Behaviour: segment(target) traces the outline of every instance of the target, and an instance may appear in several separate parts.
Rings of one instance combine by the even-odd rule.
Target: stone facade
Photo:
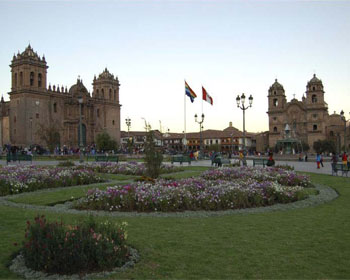
[[[282,85],[276,79],[274,84],[269,88],[268,95],[268,106],[269,128],[269,147],[274,148],[278,140],[284,139],[284,130],[287,123],[292,133],[292,137],[302,141],[310,146],[310,150],[313,151],[313,143],[318,140],[322,140],[326,139],[333,140],[336,135],[343,138],[344,132],[344,122],[339,114],[328,115],[328,105],[325,101],[324,94],[325,94],[322,81],[315,76],[307,83],[306,90],[306,97],[304,94],[301,101],[294,98],[289,102],[287,102],[284,89]]]
[[[43,55],[42,59],[29,45],[24,52],[14,55],[10,66],[12,74],[11,92],[9,92],[10,102],[0,102],[1,124],[1,144],[10,144],[24,147],[33,144],[46,145],[40,138],[40,129],[54,127],[59,131],[59,144],[74,147],[79,146],[80,133],[79,124],[81,105],[82,123],[82,139],[84,146],[93,144],[98,133],[105,131],[120,144],[120,123],[119,80],[106,69],[96,78],[95,76],[93,82],[93,92],[90,94],[79,77],[77,83],[71,86],[69,90],[63,87],[47,85],[47,63]],[[82,104],[78,103],[78,98],[82,98]]]

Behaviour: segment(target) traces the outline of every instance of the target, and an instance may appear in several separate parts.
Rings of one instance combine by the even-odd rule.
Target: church
[[[25,147],[36,145],[46,146],[40,136],[40,130],[47,129],[55,129],[58,133],[57,145],[72,147],[78,147],[80,143],[80,134],[82,134],[82,142],[84,146],[94,144],[97,135],[105,131],[120,144],[120,125],[119,80],[106,69],[97,77],[95,76],[92,82],[93,89],[91,94],[86,88],[79,77],[76,83],[69,88],[61,86],[51,85],[47,86],[47,71],[48,67],[45,56],[40,57],[29,44],[24,51],[13,56],[10,66],[11,70],[11,82],[10,101],[5,102],[2,97],[0,104],[0,142],[1,146],[8,144]],[[80,130],[80,116],[82,125]]]
[[[325,93],[322,81],[314,74],[311,80],[307,82],[305,96],[304,94],[301,101],[294,98],[289,102],[287,102],[284,88],[277,80],[272,84],[268,91],[268,104],[269,130],[269,147],[274,148],[278,142],[288,142],[288,138],[294,139],[295,141],[308,144],[311,152],[313,149],[313,143],[319,140],[331,140],[335,142],[339,150],[344,144],[344,119],[341,115],[336,113],[329,115],[328,110],[328,105],[325,100]]]

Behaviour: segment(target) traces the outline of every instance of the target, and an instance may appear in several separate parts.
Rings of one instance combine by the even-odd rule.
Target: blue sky
[[[324,82],[325,99],[329,106],[329,112],[345,110],[349,119],[350,105],[349,99],[350,87],[350,1],[239,1],[209,0],[177,1],[173,0],[125,1],[0,1],[0,92],[7,100],[10,89],[10,64],[13,53],[22,52],[29,43],[40,55],[44,54],[48,63],[48,82],[71,87],[79,75],[88,89],[92,91],[91,80],[106,67],[120,79],[121,127],[126,130],[125,118],[130,116],[132,123],[131,130],[143,130],[144,124],[143,117],[151,124],[152,128],[159,129],[161,120],[163,130],[169,129],[173,132],[182,132],[184,128],[184,78],[199,96],[192,105],[187,99],[187,114],[186,123],[187,131],[199,131],[199,126],[194,120],[194,114],[205,114],[204,129],[225,129],[231,120],[236,128],[242,129],[242,111],[235,106],[235,97],[243,92],[254,97],[253,107],[246,112],[246,130],[251,131],[263,131],[268,129],[267,104],[267,90],[276,77],[284,87],[289,101],[294,96],[300,100],[305,91],[307,81],[311,79],[314,73]],[[202,84],[214,100],[214,107],[200,101]]]

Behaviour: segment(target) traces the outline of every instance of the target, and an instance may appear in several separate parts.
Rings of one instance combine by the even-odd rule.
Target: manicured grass
[[[267,212],[259,214],[243,214],[205,218],[201,217],[184,218],[150,217],[108,218],[112,220],[129,222],[128,232],[129,243],[138,249],[141,255],[141,260],[134,268],[111,276],[110,279],[119,278],[179,278],[183,279],[196,278],[250,278],[297,279],[314,278],[331,279],[348,278],[350,274],[349,262],[350,256],[350,178],[310,174],[313,182],[334,187],[340,195],[337,199],[325,204],[314,207],[282,212]],[[6,267],[16,248],[11,243],[20,242],[23,238],[26,219],[32,219],[37,213],[36,211],[0,206],[0,278],[16,278]],[[44,214],[51,220],[63,219],[67,223],[73,223],[82,217],[78,215],[39,213]]]

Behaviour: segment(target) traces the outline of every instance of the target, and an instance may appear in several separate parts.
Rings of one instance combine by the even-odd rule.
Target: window
[[[33,86],[34,84],[34,72],[30,72],[30,86]]]
[[[275,90],[274,93],[275,96],[277,94]]]
[[[313,131],[317,131],[317,127],[318,128],[316,124],[314,124],[313,127]]]
[[[39,113],[36,113],[36,117],[38,120],[39,116]]]
[[[114,119],[113,121],[112,119],[112,125],[116,124],[115,123]]]
[[[317,103],[317,96],[316,95],[312,95],[312,103]]]
[[[42,85],[42,75],[40,72],[38,75],[38,87],[41,87]],[[63,93],[63,90],[62,91]]]
[[[277,127],[274,127],[273,130],[274,133],[277,133]]]
[[[20,84],[22,87],[23,83],[23,72],[20,72]]]
[[[54,103],[53,106],[54,113],[57,113],[57,103]]]
[[[330,131],[330,136],[333,137],[334,136],[334,132],[332,131]]]
[[[99,89],[97,89],[96,93],[96,97],[99,98]]]
[[[17,73],[15,73],[14,80],[14,86],[17,87]]]
[[[97,117],[100,117],[100,111],[101,110],[97,109]]]
[[[278,119],[275,117],[273,117],[273,120],[276,121]]]
[[[113,99],[112,98],[112,91],[113,90],[109,89],[109,100]]]
[[[104,99],[104,89],[101,90],[102,94],[102,98]]]
[[[315,86],[313,86],[312,89],[314,92],[316,90]]]
[[[14,135],[16,135],[16,129],[14,129]]]
[[[317,118],[317,114],[313,114],[313,118],[316,119]]]
[[[273,99],[273,106],[276,107],[278,106],[278,99]]]

